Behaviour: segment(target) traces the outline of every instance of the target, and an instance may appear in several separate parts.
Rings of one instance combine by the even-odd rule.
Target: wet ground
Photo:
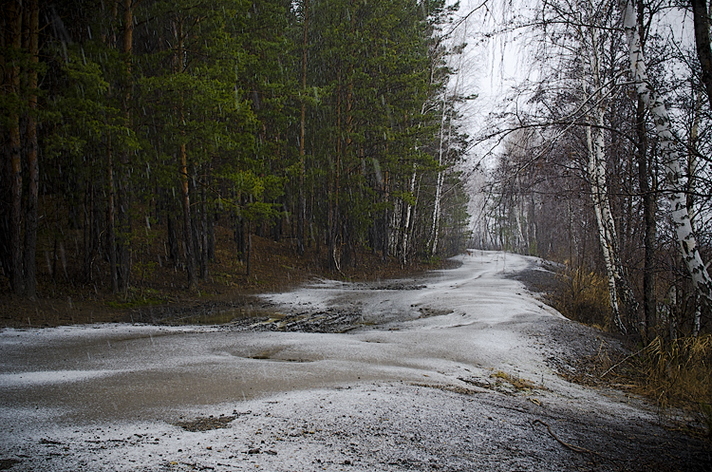
[[[576,357],[595,354],[601,343],[618,350],[615,339],[567,320],[533,296],[515,277],[528,272],[541,276],[547,269],[536,259],[499,253],[471,252],[457,269],[432,273],[423,278],[364,284],[318,281],[291,292],[263,297],[256,315],[218,326],[107,325],[0,331],[0,470],[94,471],[243,470],[294,471],[338,470],[369,471],[462,470],[523,471],[693,471],[712,470],[709,443],[675,429],[681,426],[641,400],[615,390],[582,386],[568,382],[556,372],[574,368]]]

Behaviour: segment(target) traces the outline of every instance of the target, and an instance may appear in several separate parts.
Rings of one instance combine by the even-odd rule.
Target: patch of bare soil
[[[232,415],[220,415],[217,417],[211,415],[207,417],[201,417],[190,420],[182,420],[175,423],[175,425],[180,427],[186,431],[193,432],[214,430],[215,429],[223,429],[228,428],[231,422],[237,418],[237,414]]]

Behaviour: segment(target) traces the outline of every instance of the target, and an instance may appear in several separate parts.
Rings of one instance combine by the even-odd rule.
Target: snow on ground
[[[299,471],[326,470],[542,470],[709,470],[710,458],[703,444],[661,428],[659,416],[642,402],[615,391],[590,389],[566,382],[552,371],[547,360],[565,351],[569,340],[596,336],[595,332],[564,319],[525,290],[521,283],[506,277],[537,264],[536,259],[501,253],[474,251],[459,257],[463,264],[457,269],[435,272],[421,279],[362,284],[321,281],[292,292],[265,296],[275,309],[273,318],[231,326],[174,328],[139,325],[107,325],[0,331],[0,469],[31,471],[238,470]],[[341,316],[352,323],[346,332],[307,332],[288,330],[287,320],[312,323]]]

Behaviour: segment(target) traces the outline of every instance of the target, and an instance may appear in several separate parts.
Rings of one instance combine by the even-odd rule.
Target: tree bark
[[[598,228],[599,242],[603,253],[608,280],[610,301],[615,325],[623,333],[627,333],[627,323],[631,322],[632,317],[637,311],[637,304],[631,288],[626,278],[620,255],[620,244],[608,194],[607,169],[604,129],[606,129],[605,116],[605,110],[601,91],[603,84],[599,51],[598,31],[591,27],[591,43],[592,47],[590,61],[591,73],[593,80],[593,91],[595,99],[592,120],[595,126],[587,127],[587,139],[589,158],[588,172],[592,190],[592,197]]]
[[[587,131],[589,154],[589,161],[588,172],[592,190],[591,194],[598,228],[599,243],[603,254],[606,269],[609,291],[610,303],[614,322],[619,331],[626,333],[627,329],[622,316],[624,309],[621,298],[621,281],[622,277],[618,249],[617,235],[611,210],[607,192],[605,160],[602,147],[603,143],[602,129],[598,128],[593,130],[588,126]]]
[[[328,257],[330,270],[331,269],[341,272],[341,245],[342,241],[341,234],[340,207],[341,169],[343,159],[343,155],[345,147],[343,136],[345,131],[342,107],[344,98],[343,85],[337,86],[337,111],[336,124],[337,134],[335,138],[335,148],[333,167],[331,174],[329,195],[327,195],[329,204],[328,215]]]
[[[400,261],[402,265],[408,264],[410,249],[410,234],[411,220],[413,217],[413,205],[409,202],[405,203],[402,231],[401,236]],[[410,186],[410,195],[414,197],[417,177],[417,168],[416,164],[413,164],[413,171],[411,175]]]
[[[28,106],[26,129],[26,162],[28,174],[28,190],[26,202],[25,217],[24,272],[24,290],[27,297],[34,300],[37,296],[36,263],[36,254],[38,223],[38,201],[39,179],[38,147],[36,114],[38,102],[37,94],[38,78],[37,67],[39,63],[39,5],[38,0],[29,0],[26,5],[25,17],[26,21],[27,40],[26,49],[30,57],[30,65],[27,72]]]
[[[181,143],[179,149],[181,188],[183,208],[184,241],[187,273],[189,290],[193,291],[197,289],[197,281],[196,266],[194,250],[192,224],[190,195],[189,188],[189,181],[187,151],[187,147],[185,143]]]
[[[116,191],[114,175],[114,161],[112,145],[112,141],[109,136],[107,146],[107,163],[106,174],[108,190],[107,213],[107,241],[111,281],[112,293],[116,294],[119,290],[117,259],[116,224]]]
[[[442,169],[438,169],[436,184],[436,191],[434,200],[430,238],[428,246],[430,249],[430,255],[435,256],[438,248],[439,224],[441,209],[441,204],[442,188],[444,180],[444,175]],[[446,109],[446,98],[443,96],[441,113],[442,113],[439,133],[438,166],[442,166],[446,146],[445,129],[448,123]],[[447,145],[449,147],[449,141],[451,129],[448,130]]]
[[[309,5],[309,0],[302,0],[303,14],[302,47],[301,82],[301,86],[302,98],[300,112],[300,129],[299,152],[299,196],[297,222],[297,242],[299,255],[303,255],[305,251],[305,241],[306,235],[305,231],[306,219],[306,198],[304,186],[305,181],[306,137],[306,109],[308,45]]]
[[[22,186],[21,141],[19,111],[11,105],[9,116],[6,117],[7,128],[5,151],[8,162],[6,168],[10,172],[8,181],[10,189],[9,230],[10,280],[12,291],[17,295],[22,295],[24,290],[23,282],[22,235]],[[22,2],[15,0],[8,0],[4,8],[5,20],[5,47],[19,55],[22,45]],[[20,79],[21,69],[18,57],[11,57],[5,64],[5,93],[19,98],[20,92]]]
[[[199,225],[200,231],[195,238],[199,243],[199,262],[200,276],[201,280],[207,280],[209,268],[208,264],[210,260],[210,254],[209,256],[210,246],[209,238],[211,232],[209,227],[212,223],[212,219],[209,216],[209,211],[205,189],[202,190],[200,210],[198,217],[199,223],[195,225],[196,232]],[[205,182],[207,182],[207,175],[204,175]]]
[[[712,108],[712,50],[710,47],[710,33],[709,14],[706,0],[690,0],[693,12],[693,16],[696,50],[698,59],[700,63],[702,71],[701,79],[707,94],[709,104]]]
[[[645,127],[645,104],[640,98],[638,99],[636,128],[637,132],[637,153],[639,186],[642,198],[644,225],[644,257],[643,280],[644,314],[642,324],[641,335],[646,343],[649,339],[649,330],[655,324],[657,316],[657,305],[655,293],[656,280],[655,271],[655,258],[657,230],[656,212],[657,208],[657,201],[651,187],[650,178],[650,172],[648,166],[647,143],[647,133]]]
[[[127,291],[130,283],[131,263],[131,233],[132,229],[130,209],[131,203],[130,176],[130,149],[123,149],[120,153],[120,163],[118,184],[118,210],[117,257],[117,268],[119,289],[123,294]],[[123,92],[122,105],[124,116],[124,124],[128,131],[132,129],[131,107],[132,91],[132,62],[134,19],[134,9],[136,5],[133,0],[123,0],[123,28],[122,51],[124,58],[124,77],[122,83]]]
[[[190,291],[196,291],[198,284],[197,279],[195,249],[191,209],[190,186],[190,179],[185,131],[181,130],[179,137],[180,142],[178,153],[178,159],[181,197],[183,210],[183,234],[184,250],[186,261],[186,268],[188,279],[188,287]],[[175,18],[173,26],[176,43],[173,59],[173,73],[180,73],[183,69],[183,60],[185,51],[183,25],[181,19]],[[185,122],[183,97],[181,96],[176,110],[181,124]]]
[[[249,278],[252,274],[252,224],[248,222],[246,229],[246,248],[245,252],[246,252],[245,256],[246,268],[246,277]]]

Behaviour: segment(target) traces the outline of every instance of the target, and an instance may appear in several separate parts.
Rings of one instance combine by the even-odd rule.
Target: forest
[[[712,283],[708,270],[712,254],[712,220],[711,139],[712,69],[707,2],[696,0],[688,2],[633,0],[629,2],[570,2],[554,0],[540,3],[525,14],[507,21],[501,30],[524,31],[531,46],[526,51],[536,78],[523,80],[504,100],[506,104],[491,114],[488,128],[480,139],[497,141],[489,172],[479,180],[480,198],[474,239],[477,245],[536,255],[566,264],[566,286],[557,296],[557,308],[581,320],[645,343],[658,337],[669,340],[710,332]]]
[[[22,300],[49,296],[47,287],[71,286],[78,297],[104,293],[129,299],[136,287],[150,287],[157,271],[172,274],[166,283],[194,293],[209,278],[216,255],[237,261],[236,269],[250,277],[256,237],[285,242],[295,255],[312,257],[322,270],[338,274],[358,264],[362,253],[405,266],[462,252],[468,239],[467,199],[457,166],[462,159],[468,138],[458,129],[456,104],[464,98],[449,93],[447,57],[458,52],[446,39],[455,8],[440,0],[391,0],[375,2],[348,0],[61,0],[12,0],[3,3],[0,65],[3,71],[0,101],[3,147],[0,190],[0,291]]]
[[[254,268],[258,261],[289,278],[297,259],[313,261],[308,274],[347,279],[354,268],[373,273],[373,261],[404,271],[416,264],[434,264],[469,248],[502,250],[544,258],[555,273],[546,301],[566,316],[612,334],[633,353],[623,359],[593,359],[599,378],[621,375],[626,386],[644,376],[648,395],[660,404],[694,404],[712,426],[712,277],[712,50],[710,46],[710,7],[705,0],[485,1],[463,6],[436,0],[4,0],[0,14],[1,126],[3,143],[0,170],[0,301],[7,310],[24,303],[22,327],[78,321],[46,316],[89,298],[104,306],[140,307],[170,301],[161,290],[201,296],[211,284],[235,287],[260,284]],[[473,45],[495,44],[505,63],[510,41],[526,42],[517,50],[521,80],[503,92],[481,120],[469,123],[462,110],[481,99],[457,85],[468,80],[458,65]],[[43,312],[34,303],[44,300],[55,306]],[[271,258],[279,249],[287,249],[289,258]]]
[[[487,2],[463,8],[440,0],[267,0],[165,1],[156,0],[5,1],[2,19],[2,110],[3,152],[0,209],[1,291],[21,299],[37,299],[57,280],[90,293],[104,293],[128,299],[136,288],[149,286],[159,271],[170,274],[169,284],[193,293],[210,278],[216,259],[234,259],[238,270],[250,277],[257,238],[284,242],[295,256],[312,258],[322,270],[337,274],[361,264],[365,254],[402,266],[444,258],[470,247],[503,249],[562,262],[565,282],[555,295],[558,308],[568,315],[645,343],[660,336],[669,340],[709,332],[712,285],[707,262],[712,258],[711,168],[712,54],[710,47],[708,6],[705,1],[545,2],[526,4]],[[453,59],[467,50],[467,42],[507,41],[516,33],[528,38],[524,61],[535,73],[512,89],[482,122],[463,127],[462,105],[476,97],[458,93],[459,70]],[[455,40],[454,32],[468,21],[481,26],[496,16],[500,23]]]

